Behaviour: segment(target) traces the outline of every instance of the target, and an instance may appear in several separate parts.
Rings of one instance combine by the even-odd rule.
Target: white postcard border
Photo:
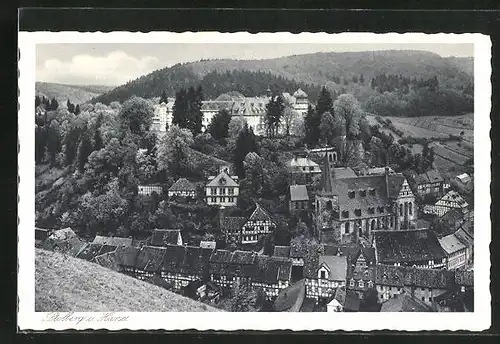
[[[19,109],[18,116],[19,132],[18,236],[18,326],[20,330],[68,329],[151,330],[184,330],[188,329],[205,330],[343,330],[347,331],[394,330],[418,331],[425,330],[465,330],[478,331],[488,329],[491,323],[490,258],[489,246],[491,239],[490,205],[491,155],[490,133],[491,87],[491,42],[488,36],[477,34],[434,34],[412,33],[400,34],[346,33],[338,34],[316,33],[266,33],[252,34],[244,32],[233,33],[199,32],[170,33],[166,32],[137,33],[123,32],[100,33],[63,32],[19,32]],[[59,313],[60,321],[49,321],[55,314],[34,312],[35,286],[34,247],[35,193],[33,100],[35,96],[35,44],[60,43],[92,43],[293,43],[443,43],[474,43],[474,65],[475,115],[474,119],[475,205],[475,243],[475,311],[471,313],[334,313],[275,313],[120,313],[114,313],[108,322],[104,313]]]

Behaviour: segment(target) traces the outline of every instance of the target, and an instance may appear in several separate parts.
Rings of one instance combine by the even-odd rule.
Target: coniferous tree
[[[102,138],[100,133],[100,129],[102,122],[103,115],[100,113],[97,119],[96,126],[94,134],[94,151],[101,150],[99,149],[103,148],[103,143]]]
[[[182,88],[176,93],[176,97],[173,108],[173,113],[172,124],[175,124],[182,128],[188,128],[188,120],[187,116],[188,112],[188,102],[186,90]]]
[[[47,130],[47,153],[49,154],[50,164],[53,165],[55,164],[57,155],[61,150],[61,140],[59,126],[57,121],[53,120]]]
[[[70,166],[73,162],[77,154],[78,144],[80,137],[80,128],[77,126],[71,128],[67,135],[65,136],[64,140],[65,152],[64,150],[65,158],[65,164]]]
[[[164,103],[168,103],[168,98],[167,94],[165,90],[163,90],[162,94],[159,101],[159,104]]]
[[[81,173],[83,173],[85,169],[85,164],[87,163],[89,155],[92,153],[92,145],[91,141],[89,137],[87,128],[84,128],[82,135],[82,138],[79,145],[78,150],[78,168]]]
[[[252,129],[245,123],[243,128],[238,135],[233,153],[233,158],[235,166],[236,174],[241,178],[243,178],[245,174],[244,166],[243,162],[246,156],[250,152],[257,152],[257,146],[255,136]]]
[[[50,103],[49,109],[53,111],[57,110],[59,105],[57,100],[54,98],[53,97]]]
[[[80,105],[78,104],[77,104],[74,110],[74,114],[76,115],[79,115],[81,111],[80,109]]]
[[[266,113],[265,120],[268,133],[269,137],[275,137],[277,133],[284,110],[285,106],[283,100],[281,96],[273,96],[270,100],[266,107]]]
[[[227,109],[222,109],[213,117],[211,122],[208,128],[208,132],[211,134],[214,139],[218,140],[222,140],[228,137],[229,125],[231,119],[231,115]]]
[[[329,112],[333,115],[333,101],[330,93],[326,87],[323,87],[319,96],[316,108],[316,111],[320,119],[324,112]]]
[[[315,110],[309,104],[307,113],[305,117],[304,123],[305,129],[305,143],[311,146],[315,146],[318,141],[320,131],[318,117]]]
[[[72,102],[68,99],[66,104],[67,106],[67,110],[71,113],[75,113],[75,105],[71,103]]]
[[[194,91],[194,96],[191,102],[190,107],[190,120],[191,130],[194,136],[201,132],[202,126],[203,114],[201,110],[203,104],[204,98],[203,92],[201,86],[198,86],[195,92]]]

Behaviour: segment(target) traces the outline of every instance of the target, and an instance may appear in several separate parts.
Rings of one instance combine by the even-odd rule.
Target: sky
[[[189,62],[205,59],[227,58],[234,59],[263,59],[319,52],[373,51],[378,50],[420,50],[429,51],[445,57],[451,56],[462,57],[473,57],[474,44],[450,44],[434,43],[430,44],[406,43],[344,43],[329,44],[321,43],[300,44],[296,43],[271,44],[241,43],[212,43],[208,44],[192,43],[170,43],[166,44],[150,43],[119,43],[114,44],[106,43],[72,43],[70,44],[38,44],[36,51],[36,80],[50,82],[79,85],[100,85],[117,86],[153,71],[179,63]]]

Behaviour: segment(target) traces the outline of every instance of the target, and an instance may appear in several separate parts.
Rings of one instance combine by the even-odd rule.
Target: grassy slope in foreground
[[[36,249],[35,263],[36,267],[35,278],[35,312],[65,311],[88,312],[182,312],[194,312],[219,311],[214,308],[176,294],[156,286],[116,272],[77,258],[66,257],[61,254],[40,249]]]

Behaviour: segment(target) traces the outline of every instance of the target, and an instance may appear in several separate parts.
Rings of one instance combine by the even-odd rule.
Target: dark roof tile
[[[430,230],[414,230],[410,231],[374,231],[374,239],[377,255],[377,262],[381,264],[385,264],[409,262],[420,261],[435,260],[439,261],[446,257],[446,253],[441,246],[434,232]]]

